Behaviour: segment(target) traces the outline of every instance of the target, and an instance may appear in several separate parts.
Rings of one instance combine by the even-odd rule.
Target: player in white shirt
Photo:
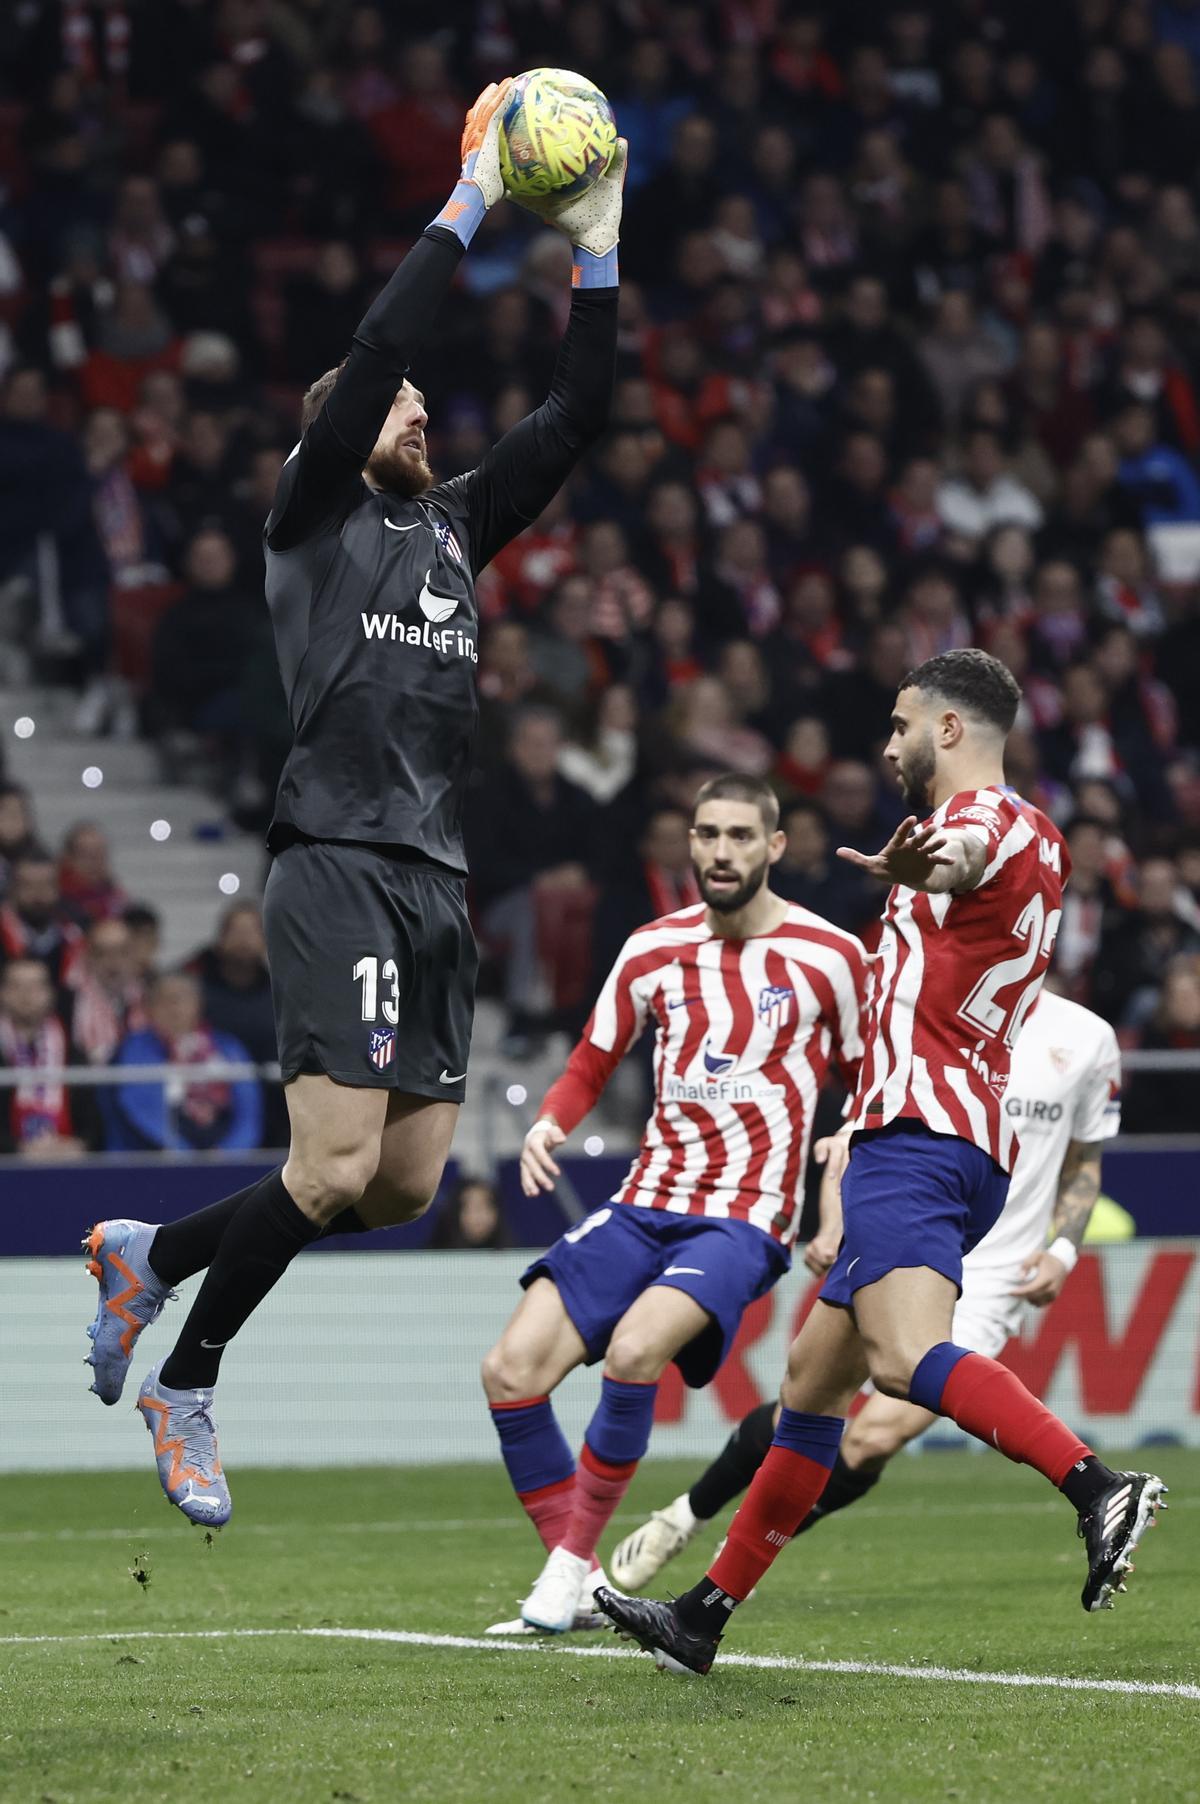
[[[995,1226],[964,1260],[962,1289],[953,1322],[954,1343],[994,1359],[1016,1330],[1026,1306],[1044,1308],[1056,1299],[1074,1265],[1099,1191],[1103,1142],[1119,1132],[1120,1053],[1112,1027],[1095,1014],[1045,989],[1016,1043],[1003,1107],[1021,1143],[1006,1204]],[[621,1541],[611,1560],[615,1584],[624,1591],[641,1590],[749,1482],[771,1445],[777,1403],[761,1404],[740,1423],[723,1452],[691,1488]],[[938,1418],[911,1403],[872,1392],[862,1410],[848,1421],[835,1467],[824,1492],[797,1532],[863,1496],[876,1482],[887,1462]],[[806,1249],[805,1263],[821,1276],[836,1256],[841,1230],[836,1197],[826,1185],[820,1231]]]

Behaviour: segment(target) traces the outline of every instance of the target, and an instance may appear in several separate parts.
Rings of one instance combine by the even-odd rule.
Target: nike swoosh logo
[[[847,1277],[852,1270],[854,1266],[858,1263],[861,1256],[856,1256],[847,1267]]]
[[[681,1008],[687,1008],[695,1005],[702,999],[698,998],[683,998],[683,999],[668,1002],[668,1010],[671,1011]]]
[[[466,1072],[455,1075],[450,1075],[444,1068],[439,1077],[439,1083],[446,1085],[454,1084],[461,1081],[466,1077]]]
[[[450,618],[457,610],[459,603],[459,597],[440,593],[431,589],[429,582],[431,571],[427,571],[425,581],[418,595],[418,603],[424,615],[432,622],[440,625]]]
[[[210,1350],[219,1350],[229,1343],[214,1343],[210,1342],[205,1339],[201,1339],[200,1346]]]
[[[672,1266],[663,1271],[662,1277],[673,1275],[705,1275],[703,1268],[696,1268]]]
[[[384,521],[384,525],[390,529],[400,532],[405,532],[418,529],[417,528],[425,522],[417,522],[406,525],[401,525],[393,522],[385,517]]]

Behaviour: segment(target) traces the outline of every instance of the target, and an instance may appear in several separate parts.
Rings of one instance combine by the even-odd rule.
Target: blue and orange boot
[[[120,1400],[135,1344],[142,1331],[157,1319],[166,1302],[178,1294],[157,1277],[150,1266],[148,1255],[157,1230],[156,1224],[117,1219],[98,1223],[83,1240],[83,1250],[90,1255],[86,1266],[99,1283],[99,1300],[95,1318],[87,1331],[93,1347],[85,1362],[94,1368],[94,1380],[90,1388],[108,1406]]]
[[[214,1395],[212,1388],[168,1389],[159,1382],[160,1361],[142,1383],[136,1405],[151,1433],[160,1481],[167,1498],[195,1525],[211,1528],[223,1527],[232,1514],[232,1502],[220,1463],[215,1427],[211,1412]]]

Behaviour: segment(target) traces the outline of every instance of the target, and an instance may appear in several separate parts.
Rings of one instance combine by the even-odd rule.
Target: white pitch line
[[[66,1645],[136,1641],[215,1640],[294,1637],[365,1642],[460,1651],[505,1652],[618,1660],[639,1659],[638,1651],[605,1643],[589,1645],[360,1628],[287,1628],[168,1631],[141,1630],[76,1635],[0,1636],[0,1646]],[[960,1683],[1027,1689],[1047,1689],[1172,1698],[1200,1703],[1200,1684],[1080,1678],[1072,1676],[983,1671],[935,1666],[912,1666],[889,1662],[809,1659],[785,1656],[729,1653],[720,1657],[721,1668],[890,1677],[918,1681]]]

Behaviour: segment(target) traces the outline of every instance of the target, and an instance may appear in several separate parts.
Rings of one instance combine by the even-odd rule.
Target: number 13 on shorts
[[[357,961],[353,968],[353,980],[361,984],[361,1017],[364,1022],[374,1023],[378,1018],[380,1008],[379,991],[380,975],[391,992],[382,998],[382,1017],[390,1025],[397,1025],[399,1020],[399,974],[396,960],[390,957],[381,964],[376,956],[367,955]]]

